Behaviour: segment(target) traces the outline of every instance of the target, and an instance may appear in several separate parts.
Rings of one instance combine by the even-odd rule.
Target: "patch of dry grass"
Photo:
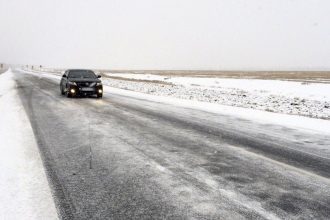
[[[330,71],[201,71],[179,70],[94,70],[95,72],[100,73],[104,76],[106,75],[103,73],[121,73],[144,74],[151,74],[167,76],[198,77],[211,77],[228,78],[251,79],[269,79],[286,80],[303,82],[307,83],[309,82],[330,83]],[[49,69],[51,72],[59,74],[65,70],[63,69]],[[46,67],[42,70],[47,71]],[[157,83],[164,83],[159,81]],[[124,78],[121,79],[124,80]]]
[[[1,74],[7,71],[9,69],[7,68],[0,68],[0,74]]]
[[[307,81],[311,80],[324,81],[330,81],[330,71],[183,71],[177,70],[173,71],[149,70],[143,70],[145,71],[140,70],[136,71],[132,70],[123,71],[125,70],[119,71],[114,70],[112,71],[101,71],[103,72],[120,73],[151,74],[171,76],[175,76],[204,77],[212,77],[231,78],[235,78],[258,79],[271,79],[294,80],[303,80]]]
[[[125,78],[121,77],[109,76],[103,74],[102,77],[104,77],[114,79],[123,80],[127,81],[140,82],[153,83],[167,85],[173,85],[172,83],[168,82],[161,81],[155,80],[147,80],[133,79]]]

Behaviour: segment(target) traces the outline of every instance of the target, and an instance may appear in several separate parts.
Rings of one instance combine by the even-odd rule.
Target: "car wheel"
[[[61,85],[60,89],[61,91],[61,95],[65,95],[65,93]]]
[[[97,98],[102,98],[103,94],[97,94]]]
[[[68,90],[66,93],[66,97],[69,98],[71,98],[72,97],[70,93],[69,92]]]

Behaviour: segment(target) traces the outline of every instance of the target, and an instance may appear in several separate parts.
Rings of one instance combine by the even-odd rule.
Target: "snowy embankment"
[[[330,84],[320,83],[313,83],[273,80],[245,79],[213,78],[189,77],[175,77],[145,74],[106,73],[105,75],[112,79],[103,79],[104,83],[112,87],[161,96],[167,96],[191,100],[196,100],[204,102],[254,109],[272,112],[305,116],[324,119],[330,119]]]
[[[13,78],[13,74],[9,69],[6,73],[0,74],[0,148],[1,152],[0,157],[0,219],[57,219],[57,215],[56,210],[46,176],[34,137],[33,131],[28,118],[25,112],[17,92],[17,86]]]

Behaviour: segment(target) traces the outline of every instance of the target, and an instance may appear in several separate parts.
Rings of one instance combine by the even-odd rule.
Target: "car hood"
[[[71,82],[101,82],[101,80],[93,78],[69,78],[68,80]]]

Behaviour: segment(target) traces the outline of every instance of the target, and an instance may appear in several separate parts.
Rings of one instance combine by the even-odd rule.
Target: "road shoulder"
[[[0,157],[0,193],[1,197],[0,202],[0,219],[58,219],[56,210],[45,172],[31,126],[28,118],[21,103],[17,93],[17,87],[12,77],[10,70],[0,76],[0,141],[1,139],[0,148],[1,152]]]

